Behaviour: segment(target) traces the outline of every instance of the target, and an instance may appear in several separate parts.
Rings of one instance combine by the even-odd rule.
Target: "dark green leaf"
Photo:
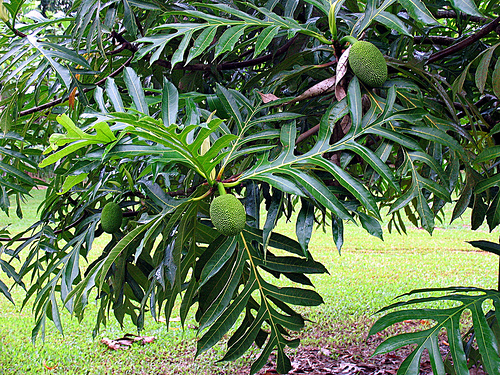
[[[466,241],[469,243],[473,246],[480,249],[500,256],[500,244],[495,243],[489,241],[479,240],[477,241]]]
[[[494,70],[492,74],[492,82],[493,90],[494,94],[498,97],[500,97],[500,59],[498,59],[495,65]]]
[[[484,163],[490,161],[494,161],[495,159],[500,157],[500,146],[492,146],[494,147],[489,147],[484,149],[483,151],[478,154],[474,161],[476,163]]]
[[[490,48],[482,57],[477,68],[475,76],[475,82],[477,87],[481,93],[483,93],[488,75],[489,66],[491,61],[492,55],[493,57],[494,48]],[[466,2],[470,2],[475,5],[475,4],[469,0]]]
[[[259,36],[258,36],[256,41],[255,48],[254,57],[258,56],[263,50],[265,50],[272,41],[279,31],[280,30],[280,26],[268,26],[260,32]]]
[[[236,26],[228,28],[222,35],[219,39],[215,49],[214,55],[214,59],[218,57],[221,54],[225,52],[232,51],[235,45],[244,33],[248,25],[244,25]]]
[[[255,278],[253,280],[249,280],[243,289],[234,300],[229,307],[225,309],[222,315],[211,325],[209,329],[200,339],[197,343],[197,356],[210,348],[218,342],[229,329],[233,326],[241,312],[242,312],[252,292],[257,286],[257,282]]]
[[[332,235],[339,254],[341,253],[341,249],[344,242],[344,227],[342,219],[338,218],[335,214],[332,214]]]
[[[130,67],[126,67],[124,71],[124,80],[130,95],[132,97],[136,110],[146,115],[149,115],[149,110],[146,101],[140,78],[139,78],[134,70]],[[125,2],[128,0],[124,0]]]
[[[265,283],[263,287],[269,295],[281,301],[289,304],[305,306],[315,306],[319,305],[323,303],[323,299],[319,294],[314,291],[306,289],[302,289],[290,287],[282,287],[280,288],[267,283]]]
[[[223,244],[218,247],[213,253],[212,257],[208,260],[203,269],[200,278],[201,286],[207,281],[215,274],[220,270],[233,254],[236,248],[237,241],[235,236],[229,236]]]
[[[490,232],[500,224],[500,193],[497,193],[493,200],[490,204],[486,213],[486,217]]]
[[[162,98],[162,119],[165,126],[168,126],[177,122],[178,102],[178,93],[176,87],[164,77],[163,83]]]
[[[372,235],[379,238],[383,241],[383,231],[381,227],[380,222],[376,219],[364,213],[360,212],[358,212],[359,217],[362,225],[365,230]]]
[[[193,46],[190,50],[187,58],[185,64],[187,64],[193,59],[202,54],[210,45],[214,39],[218,26],[210,26],[206,28],[200,34],[194,42]]]
[[[314,206],[308,200],[301,198],[301,208],[297,217],[296,226],[296,233],[298,241],[300,244],[305,255],[307,256],[308,250],[308,246],[313,230],[315,217],[314,212]]]
[[[475,16],[482,17],[482,15],[479,11],[477,7],[475,2],[471,0],[451,0],[451,3],[454,9],[459,12],[463,12],[467,14]]]
[[[427,25],[433,25],[437,24],[437,22],[431,13],[427,8],[424,3],[419,0],[399,0],[400,4],[406,9],[412,18],[423,23]]]

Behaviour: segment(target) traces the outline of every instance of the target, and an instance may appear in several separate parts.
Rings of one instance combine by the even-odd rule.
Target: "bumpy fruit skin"
[[[226,236],[232,236],[241,232],[245,226],[246,218],[245,208],[241,202],[233,195],[229,194],[225,194],[214,198],[210,206],[210,217],[215,228],[222,234]]]
[[[349,63],[354,74],[364,83],[370,86],[375,87],[381,86],[387,80],[387,65],[384,56],[376,46],[369,42],[365,41],[357,41],[352,46],[349,53]]]
[[[101,225],[104,232],[112,234],[119,230],[122,223],[123,215],[122,211],[120,207],[117,203],[113,202],[108,202],[104,207],[101,213]]]

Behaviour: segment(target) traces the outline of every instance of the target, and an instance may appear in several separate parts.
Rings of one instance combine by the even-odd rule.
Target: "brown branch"
[[[20,37],[25,38],[27,35],[18,30],[13,27],[15,26],[13,26],[10,28],[12,32],[13,31],[16,36]]]
[[[6,23],[7,27],[17,36],[23,38],[25,38],[27,35],[20,31],[16,29],[14,23],[14,19],[11,26],[7,21]]]
[[[462,20],[466,20],[471,22],[482,23],[487,23],[491,21],[491,19],[489,18],[482,17],[469,15],[462,12],[461,11],[458,15]],[[457,13],[453,10],[440,10],[435,13],[435,18],[457,18]]]
[[[102,79],[95,83],[96,86],[99,86],[103,84],[107,79],[108,78],[112,78],[114,77],[123,71],[125,67],[126,67],[130,64],[134,57],[134,55],[131,55],[120,67],[111,73],[107,76],[102,78]],[[93,89],[89,88],[90,89],[85,89],[84,92],[87,92]]]
[[[415,36],[414,39],[415,43],[424,44],[433,44],[449,46],[454,44],[456,41],[456,39],[451,37],[441,36]]]
[[[204,182],[206,183],[201,183],[195,186],[193,186],[185,190],[183,189],[175,190],[177,191],[166,192],[166,194],[172,197],[181,196],[188,196],[192,194],[198,187],[208,183]]]
[[[135,45],[126,40],[122,35],[114,31],[111,33],[111,37],[114,39],[124,47],[124,49],[128,49],[133,52],[137,52],[138,51],[138,47]]]
[[[287,51],[296,39],[296,37],[294,37],[273,53],[249,60],[240,62],[236,62],[224,63],[216,66],[216,69],[221,70],[237,69],[257,65],[266,62]],[[111,36],[118,42],[122,44],[122,46],[115,50],[110,52],[109,54],[116,54],[126,49],[136,53],[138,47],[128,41],[121,35],[115,32],[112,32]],[[19,116],[23,116],[35,113],[55,106],[65,101],[65,97],[61,97],[45,104],[19,112]],[[209,64],[196,64],[184,66],[177,64],[173,69],[198,71],[197,70],[207,71],[212,69],[213,65]],[[96,86],[99,86],[105,82],[108,77],[113,77],[120,73],[132,60],[134,56],[133,54],[123,65],[106,77],[95,83]],[[169,61],[163,60],[156,60],[155,64],[168,68],[172,67]],[[88,88],[83,90],[84,94],[94,88]]]
[[[20,117],[38,112],[55,106],[64,102],[68,98],[62,97],[52,101],[39,106],[35,107],[19,112]],[[133,59],[134,55],[133,55],[128,58],[126,62],[122,64],[119,68],[114,71],[94,84],[97,86],[100,86],[105,82],[107,78],[116,76],[127,66],[128,66]],[[95,88],[87,88],[82,91],[85,93],[90,91]],[[77,91],[77,95],[81,94]]]
[[[207,64],[193,64],[184,66],[179,63],[175,65],[173,69],[177,70],[198,71],[208,71],[215,69],[219,71],[224,70],[228,70],[239,69],[252,66],[255,66],[271,60],[287,51],[297,38],[296,36],[288,41],[281,47],[274,52],[256,58],[244,61],[230,62],[217,65]],[[170,69],[171,65],[169,61],[161,59],[159,59],[154,62],[154,64]]]
[[[466,112],[473,112],[469,105],[465,105],[461,103],[457,102],[453,102],[453,107],[461,112],[457,114],[457,118],[462,118],[466,116]],[[497,100],[496,96],[486,94],[480,99],[475,103],[472,104],[478,108],[488,102],[493,100]],[[498,123],[492,119],[491,116],[482,115],[483,119],[492,127]],[[435,102],[441,105],[446,105],[446,103],[442,100],[434,98],[428,98],[428,100]],[[465,130],[468,127],[464,127]]]
[[[488,34],[492,31],[496,29],[500,22],[500,16],[467,38],[445,49],[432,54],[429,58],[426,63],[432,63],[460,51],[476,42]]]
[[[107,52],[105,54],[109,56],[118,54],[127,49],[128,49],[127,46],[123,45],[118,48],[114,50]]]
[[[305,139],[317,133],[320,127],[320,124],[315,125],[315,126],[308,130],[298,136],[295,143],[296,145],[303,141]]]
[[[238,181],[240,177],[242,174],[242,172],[235,174],[228,178],[221,181],[223,183],[232,183]]]

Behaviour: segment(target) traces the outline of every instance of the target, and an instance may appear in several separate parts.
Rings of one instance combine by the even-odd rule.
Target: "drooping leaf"
[[[118,112],[124,112],[124,105],[117,86],[113,78],[109,77],[108,77],[106,81],[106,92],[112,103],[115,111]]]
[[[176,87],[164,77],[163,83],[162,98],[162,118],[164,125],[168,126],[177,122],[178,102],[178,93]]]
[[[478,9],[475,2],[470,0],[451,0],[451,3],[454,9],[458,12],[463,12],[470,15],[481,17],[483,16]]]
[[[400,4],[406,9],[411,16],[414,19],[428,25],[433,25],[437,24],[437,22],[430,11],[427,8],[424,3],[419,0],[399,0]]]
[[[475,82],[477,87],[481,93],[483,93],[488,75],[489,66],[495,49],[491,47],[482,57],[477,68],[475,76]]]
[[[214,38],[218,28],[218,26],[210,26],[203,30],[194,42],[193,46],[190,50],[188,56],[186,60],[186,65],[193,59],[202,54],[209,46],[212,42]]]
[[[124,80],[130,95],[132,97],[136,110],[146,115],[149,115],[149,110],[141,83],[140,79],[135,71],[131,67],[126,67],[124,71]]]
[[[280,30],[280,26],[269,26],[267,27],[261,31],[256,41],[255,48],[254,56],[256,57],[257,56],[263,51],[267,48],[279,31]]]
[[[402,20],[395,15],[391,13],[384,11],[379,11],[374,18],[374,20],[383,24],[389,28],[389,29],[393,29],[397,31],[403,35],[412,36],[408,28]]]
[[[434,352],[430,357],[433,369],[439,369],[440,373],[444,373],[442,357],[437,343],[440,330],[446,330],[455,369],[459,374],[468,375],[467,362],[462,342],[460,327],[461,325],[460,318],[467,309],[471,314],[478,344],[482,357],[482,362],[489,373],[497,374],[500,363],[500,358],[498,354],[498,344],[491,329],[486,320],[482,305],[488,300],[499,301],[498,291],[475,288],[452,288],[419,289],[406,294],[410,296],[422,293],[441,292],[436,297],[417,297],[404,302],[398,302],[380,310],[384,312],[399,307],[406,307],[402,310],[390,312],[378,319],[371,329],[369,335],[375,334],[397,323],[412,320],[429,320],[435,322],[431,328],[416,332],[399,334],[391,337],[378,346],[374,355],[386,353],[410,344],[417,344],[410,354],[403,362],[399,370],[409,375],[420,373],[420,359],[424,349]],[[450,308],[408,308],[413,305],[417,305],[434,301],[454,301],[459,306]]]
[[[214,53],[214,59],[218,57],[219,55],[229,51],[232,51],[234,47],[240,38],[244,33],[247,25],[241,25],[239,26],[232,27],[226,30],[219,39],[216,47]]]
[[[492,75],[492,79],[493,91],[497,97],[500,97],[500,60],[497,60],[496,64],[495,65],[494,70]]]
[[[31,45],[39,51],[49,63],[56,73],[63,84],[69,89],[71,84],[71,78],[68,69],[64,67],[58,62],[54,58],[53,54],[40,43],[37,38],[31,35],[28,35],[27,38]]]
[[[314,206],[305,199],[301,199],[302,206],[297,217],[296,226],[296,232],[297,238],[303,250],[304,254],[307,254],[308,246],[312,234],[314,223]]]

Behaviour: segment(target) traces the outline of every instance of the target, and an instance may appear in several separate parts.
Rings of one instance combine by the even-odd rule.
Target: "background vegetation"
[[[351,224],[346,226],[346,242],[341,256],[339,255],[328,234],[317,228],[313,233],[310,247],[331,274],[313,277],[316,288],[326,301],[321,309],[304,309],[305,316],[312,320],[301,334],[303,344],[329,349],[333,358],[338,354],[337,347],[356,345],[367,338],[367,330],[374,319],[373,313],[391,302],[394,297],[411,289],[457,285],[470,285],[487,288],[496,287],[497,256],[477,251],[464,241],[482,239],[496,241],[497,234],[488,232],[485,226],[474,232],[469,230],[469,219],[466,214],[451,225],[444,223],[437,227],[432,236],[419,228],[409,228],[408,235],[386,234],[384,242],[374,237],[366,237],[363,229]],[[125,351],[109,351],[100,341],[101,337],[116,338],[135,331],[134,325],[127,321],[123,328],[111,321],[94,340],[89,332],[94,328],[91,313],[80,324],[67,313],[61,315],[65,331],[64,337],[55,330],[48,330],[44,342],[33,345],[29,337],[34,321],[28,306],[23,312],[3,298],[0,310],[0,366],[10,374],[37,374],[45,372],[58,374],[147,373],[185,374],[204,373],[234,373],[248,366],[257,354],[254,349],[236,362],[215,364],[222,354],[223,345],[218,345],[195,360],[196,340],[196,322],[193,316],[188,317],[188,326],[184,331],[179,322],[172,322],[169,331],[164,323],[148,320],[142,334],[156,336],[155,342],[144,346],[135,345]],[[36,221],[36,206],[42,201],[45,191],[37,190],[25,206],[25,220]],[[24,229],[23,221],[0,214],[2,223],[12,223],[11,230],[15,232]],[[293,235],[293,226],[282,223],[276,229],[281,233]],[[13,289],[14,300],[21,301],[23,294],[21,290]],[[104,246],[106,241],[101,241],[96,246]],[[451,210],[447,210],[446,217],[451,216]]]
[[[228,344],[221,360],[233,362],[251,348],[260,348],[249,372],[256,373],[276,351],[278,372],[287,373],[292,366],[286,353],[300,344],[297,333],[305,327],[310,308],[325,303],[312,281],[327,273],[328,258],[312,251],[313,227],[325,228],[339,253],[345,249],[347,229],[356,224],[374,238],[383,238],[388,232],[407,232],[412,225],[431,234],[441,221],[455,223],[470,208],[470,229],[477,230],[485,224],[491,232],[500,224],[499,121],[500,72],[498,3],[494,0],[400,1],[257,0],[248,2],[124,0],[28,3],[21,0],[0,1],[0,127],[0,210],[22,217],[21,202],[38,184],[47,187],[38,219],[21,232],[2,227],[0,237],[1,294],[12,301],[12,282],[24,293],[18,304],[31,307],[35,320],[32,339],[45,335],[47,322],[64,332],[62,309],[84,322],[91,313],[94,335],[111,320],[144,328],[149,320],[179,318],[183,327],[193,318],[197,328],[196,355],[201,355],[222,340]],[[500,373],[498,339],[500,328],[494,307],[500,302],[499,290],[465,286],[410,292],[410,300],[388,306],[369,332],[374,335],[404,320],[431,320],[434,324],[422,330],[393,336],[380,345],[376,353],[387,353],[409,343],[416,344],[399,369],[399,374],[417,374],[422,353],[428,351],[434,373],[466,374],[476,361],[491,375]],[[380,87],[369,87],[362,74],[354,75],[350,67],[350,48],[360,40],[371,42],[385,57],[389,75]],[[225,236],[214,228],[209,208],[215,196],[233,193],[246,209],[246,226],[236,235]],[[102,233],[101,212],[110,201],[120,205],[124,217],[119,230],[110,235]],[[437,335],[446,330],[452,360],[442,361]],[[499,243],[473,242],[475,247],[500,255]],[[462,337],[461,320],[470,314],[474,328]],[[292,230],[279,234],[276,226],[283,220],[292,220]],[[446,221],[443,213],[453,200],[453,209]],[[459,263],[452,268],[457,275],[467,267]],[[386,280],[382,293],[391,290],[391,277]],[[452,257],[445,257],[442,266],[450,266]],[[371,310],[365,297],[361,309]]]

